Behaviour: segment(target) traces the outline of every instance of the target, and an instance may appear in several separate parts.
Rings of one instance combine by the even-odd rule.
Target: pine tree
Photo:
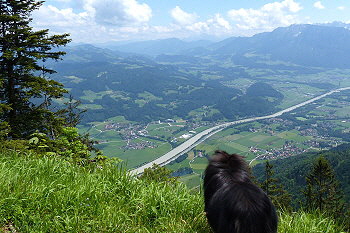
[[[309,210],[319,210],[322,212],[326,212],[336,217],[340,217],[344,211],[345,206],[343,199],[344,199],[334,172],[329,162],[322,155],[314,163],[310,172],[306,177],[306,183],[307,185],[303,192],[305,196],[306,200],[306,208]]]
[[[67,105],[66,106],[65,108],[59,111],[58,112],[59,115],[64,119],[66,128],[67,127],[77,127],[77,125],[81,122],[83,114],[88,110],[84,109],[81,109],[80,107],[82,102],[79,100],[75,100],[72,95],[69,95],[69,100],[63,104]]]
[[[55,71],[46,67],[44,62],[50,59],[56,60],[60,59],[64,52],[52,50],[57,47],[66,45],[69,41],[68,34],[58,35],[49,35],[49,30],[34,31],[30,24],[32,20],[31,13],[42,5],[44,1],[26,0],[0,0],[0,105],[3,109],[0,112],[0,125],[7,125],[9,130],[8,134],[10,138],[22,138],[36,131],[54,134],[55,128],[59,123],[59,118],[49,109],[52,99],[61,97],[66,91],[61,84],[53,80],[48,79],[47,75],[53,74]]]
[[[275,206],[280,209],[289,210],[291,209],[291,195],[285,190],[281,186],[276,178],[273,178],[274,175],[273,166],[269,161],[266,161],[265,166],[265,175],[263,183],[259,184],[264,191],[269,197]]]

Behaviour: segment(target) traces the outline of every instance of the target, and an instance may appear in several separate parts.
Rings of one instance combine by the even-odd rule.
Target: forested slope
[[[286,190],[292,194],[295,205],[303,198],[302,190],[305,188],[306,182],[305,177],[310,171],[315,159],[322,155],[330,162],[336,174],[336,178],[337,178],[345,195],[346,200],[349,202],[350,198],[350,144],[343,144],[329,151],[325,151],[316,153],[307,153],[293,157],[271,161],[269,162],[274,166],[275,176],[279,180]],[[253,172],[256,177],[264,177],[264,168],[263,164],[253,167]]]

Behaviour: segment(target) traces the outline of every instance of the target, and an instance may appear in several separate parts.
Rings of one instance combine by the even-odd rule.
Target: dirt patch
[[[6,224],[4,225],[6,226],[0,227],[0,232],[3,233],[18,233],[18,232],[14,226],[14,224],[10,222]]]

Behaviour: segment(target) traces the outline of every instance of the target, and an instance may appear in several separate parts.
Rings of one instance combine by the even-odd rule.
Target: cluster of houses
[[[275,148],[267,150],[261,149],[255,147],[251,147],[250,150],[250,152],[256,153],[261,155],[258,156],[258,158],[263,160],[267,159],[271,159],[284,158],[299,154],[306,152],[308,150],[300,148],[292,144],[286,144],[279,148]]]
[[[139,150],[147,148],[155,148],[158,146],[155,143],[147,141],[143,141],[139,142],[128,142],[126,146],[121,147],[121,149],[126,150]]]
[[[310,136],[314,137],[318,136],[318,131],[314,128],[309,128],[299,131],[300,133],[300,135],[305,136]]]
[[[139,150],[147,148],[154,148],[158,146],[154,143],[146,140],[139,142],[135,142],[135,139],[142,137],[150,137],[147,128],[148,125],[141,124],[121,123],[108,123],[104,126],[104,130],[108,131],[109,130],[113,130],[120,134],[122,139],[127,141],[127,145],[124,146],[120,149],[127,150],[132,150],[134,149]],[[167,120],[153,122],[150,124],[163,124],[165,123],[171,126],[175,123],[186,123],[186,125],[178,125],[180,126],[192,129],[198,127],[203,126],[208,123],[197,122],[193,122],[179,121],[171,119],[165,119]],[[192,130],[179,137],[179,138],[187,139],[191,137],[197,133],[196,131]],[[174,138],[173,141],[176,142],[178,138]]]
[[[143,125],[134,124],[126,123],[109,123],[104,126],[105,130],[113,130],[118,131],[122,138],[122,139],[126,140],[130,140],[139,138],[141,136],[146,136],[148,133],[146,129],[145,131],[145,126]]]

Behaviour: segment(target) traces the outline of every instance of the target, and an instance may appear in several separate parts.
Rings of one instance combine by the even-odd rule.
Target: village
[[[298,126],[301,123],[281,118],[272,118],[265,121],[267,124],[259,128],[249,128],[249,132],[263,132],[268,134],[271,136],[275,136],[279,134],[281,130],[295,130],[302,137],[306,137],[311,139],[307,140],[302,140],[298,142],[293,140],[286,140],[283,146],[266,149],[267,148],[261,148],[258,146],[253,146],[249,148],[249,152],[254,153],[257,159],[266,160],[285,158],[297,155],[303,153],[311,151],[318,151],[321,149],[329,149],[337,146],[344,142],[339,138],[332,137],[332,131],[337,127],[333,122],[329,121],[320,122],[311,124],[305,124],[302,126]],[[280,125],[278,133],[270,128],[270,124],[275,124],[277,123]],[[333,119],[336,119],[335,115]],[[344,123],[345,121],[341,121]]]
[[[248,147],[249,152],[254,154],[257,159],[270,159],[285,158],[306,152],[323,148],[331,148],[342,143],[342,139],[335,137],[332,133],[336,127],[335,123],[331,120],[336,120],[340,118],[331,110],[326,110],[328,121],[318,121],[318,116],[308,117],[295,117],[297,116],[278,117],[264,120],[253,126],[246,124],[235,126],[238,131],[237,134],[245,132],[268,135],[272,137],[276,137],[283,132],[296,132],[302,138],[309,138],[306,140],[296,141],[285,139],[283,145],[279,146],[259,144]],[[129,150],[141,150],[149,148],[157,148],[160,144],[169,143],[173,147],[178,145],[187,140],[201,131],[206,127],[208,128],[224,122],[212,122],[204,121],[184,120],[166,119],[151,122],[147,124],[124,122],[106,122],[102,131],[115,131],[125,143],[120,149],[124,151]],[[346,123],[348,119],[342,119],[341,122]]]
[[[167,119],[162,121],[160,120],[152,122],[147,124],[137,123],[106,122],[102,131],[115,131],[115,133],[119,135],[122,140],[127,143],[119,149],[128,150],[142,150],[148,148],[156,148],[158,144],[152,141],[154,140],[164,142],[170,142],[174,144],[179,143],[189,138],[198,133],[195,129],[202,127],[211,127],[216,123],[202,122],[195,122],[191,121]],[[151,135],[154,134],[150,131],[154,131],[157,129],[157,124],[161,128],[166,132],[171,135],[178,133],[183,133],[177,137],[173,136],[166,138],[163,136]],[[173,127],[178,127],[175,131]],[[102,142],[108,142],[107,140]]]

